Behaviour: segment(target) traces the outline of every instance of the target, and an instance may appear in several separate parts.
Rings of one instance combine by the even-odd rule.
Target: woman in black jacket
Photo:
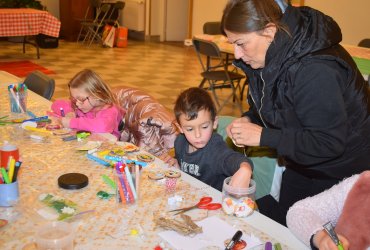
[[[286,212],[292,204],[301,199],[319,193],[337,183],[342,179],[370,168],[370,121],[369,114],[370,106],[368,86],[351,57],[339,43],[342,37],[340,28],[333,19],[314,9],[307,7],[296,8],[289,5],[280,7],[274,0],[229,0],[224,10],[222,21],[222,28],[229,41],[234,44],[236,60],[234,64],[245,72],[249,81],[249,90],[248,99],[250,110],[227,127],[227,132],[236,144],[248,146],[266,146],[276,149],[279,156],[283,158],[286,168],[283,175],[279,203],[270,196],[264,197],[257,201],[260,212],[285,225]]]

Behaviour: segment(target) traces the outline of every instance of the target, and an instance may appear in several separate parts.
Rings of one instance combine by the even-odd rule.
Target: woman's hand
[[[230,124],[227,126],[226,131],[228,135],[233,141],[235,145],[254,146],[259,146],[262,132],[262,127],[258,125],[254,124],[250,122],[249,118],[245,117],[241,117],[236,119]]]
[[[338,250],[338,248],[328,234],[323,230],[321,230],[314,235],[313,242],[315,246],[321,250]],[[338,235],[338,237],[343,246],[343,248],[344,250],[348,250],[349,248],[349,243],[347,239],[343,236],[342,235]]]
[[[250,187],[249,186],[250,181],[252,173],[252,169],[249,163],[245,162],[241,163],[239,170],[232,176],[229,184],[233,187],[246,188]]]

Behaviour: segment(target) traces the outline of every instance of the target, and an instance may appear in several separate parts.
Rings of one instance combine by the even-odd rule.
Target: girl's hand
[[[70,124],[70,122],[71,118],[67,117],[63,117],[62,119],[61,117],[61,124],[62,124],[64,128],[69,128]]]
[[[315,246],[321,250],[338,250],[338,248],[328,234],[323,230],[321,230],[314,235],[313,241]],[[349,248],[349,243],[347,239],[343,236],[338,234],[338,237],[343,246],[343,248],[344,250],[348,250]]]
[[[232,123],[227,126],[226,130],[228,135],[233,141],[236,145],[253,146],[259,146],[262,132],[262,127],[258,125],[254,124],[250,122],[249,118],[245,117],[235,119]]]
[[[179,169],[180,168],[177,160],[168,154],[162,154],[159,158],[166,163],[171,167],[175,167]]]
[[[230,186],[235,187],[244,188],[248,188],[249,186],[252,173],[252,169],[249,163],[245,162],[241,163],[239,170],[233,175],[230,181]]]

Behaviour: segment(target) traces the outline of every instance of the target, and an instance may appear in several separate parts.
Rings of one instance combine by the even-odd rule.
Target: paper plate
[[[88,141],[87,143],[83,145],[76,148],[76,150],[85,151],[91,150],[97,148],[101,146],[102,142],[96,141]]]

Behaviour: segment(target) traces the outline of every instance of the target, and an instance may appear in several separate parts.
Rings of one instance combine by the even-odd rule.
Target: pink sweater
[[[340,215],[341,215],[345,201],[349,192],[360,176],[357,174],[344,180],[331,188],[312,197],[309,197],[295,203],[289,210],[287,216],[287,225],[294,235],[302,241],[309,247],[309,241],[311,236],[324,228],[321,226],[330,221],[335,225],[337,224]]]
[[[56,100],[51,107],[52,111],[56,113],[56,114],[60,114],[60,108],[63,108],[65,113],[74,112],[77,117],[71,119],[69,124],[70,128],[78,130],[84,130],[97,133],[110,133],[114,135],[119,139],[120,135],[118,128],[120,122],[124,116],[124,112],[114,105],[110,107],[96,112],[92,111],[85,113],[79,110],[73,110],[72,106],[70,101],[62,100]]]

